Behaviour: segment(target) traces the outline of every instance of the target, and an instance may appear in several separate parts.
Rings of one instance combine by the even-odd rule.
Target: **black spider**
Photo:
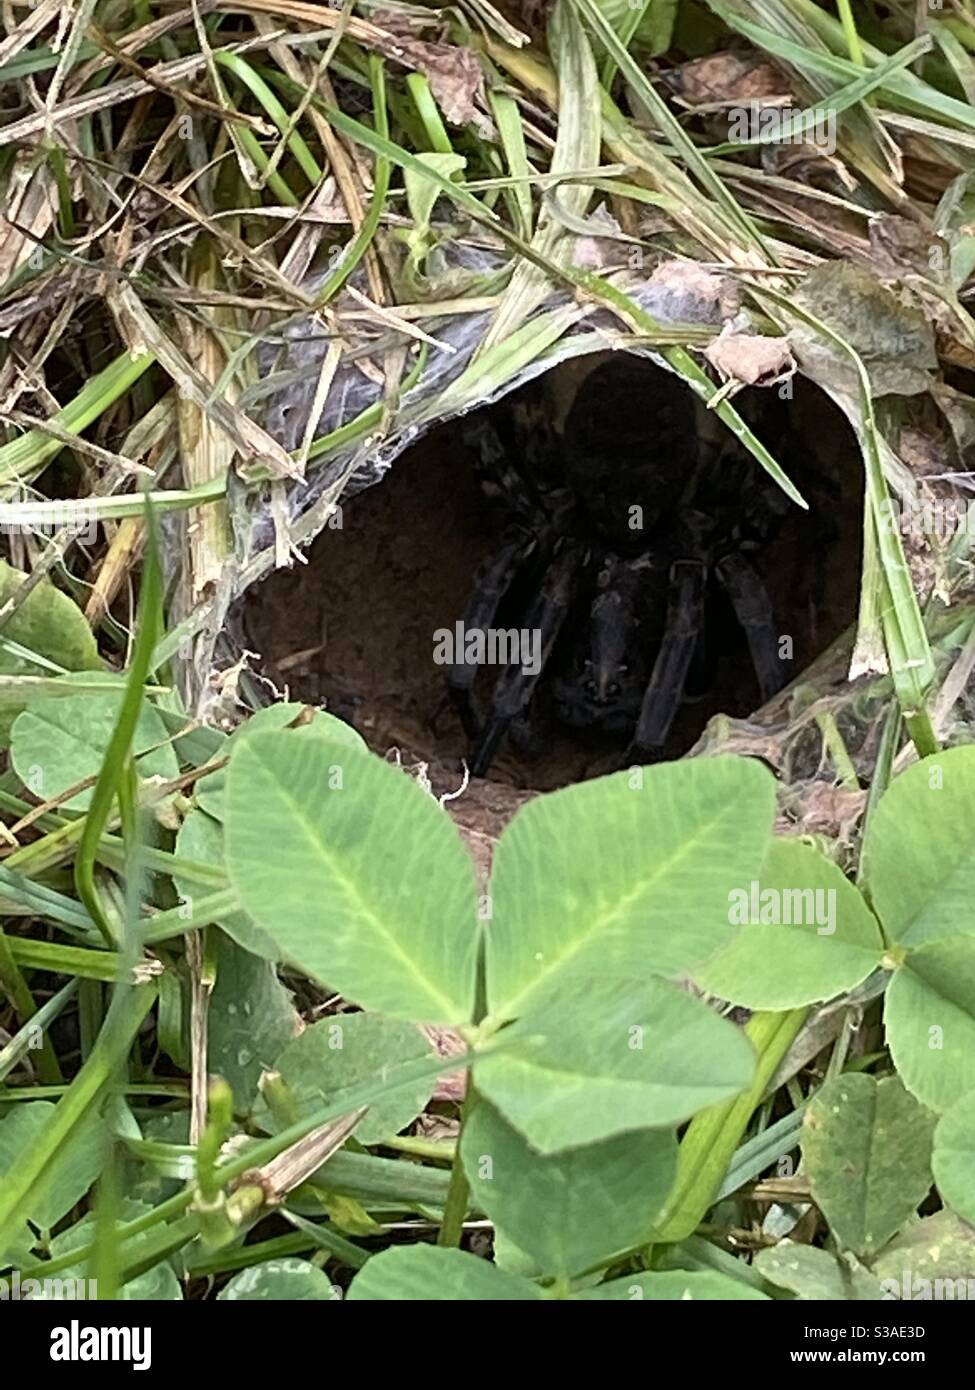
[[[628,739],[628,761],[659,758],[681,702],[706,682],[717,606],[708,597],[723,590],[746,637],[763,703],[789,678],[765,584],[749,557],[770,538],[789,504],[779,489],[734,441],[700,425],[700,408],[677,378],[632,356],[620,356],[592,370],[570,409],[560,442],[529,396],[529,419],[495,411],[472,418],[467,430],[478,451],[483,486],[499,501],[505,519],[498,545],[479,571],[462,621],[466,632],[515,628],[531,633],[536,644],[531,670],[514,660],[500,668],[484,714],[474,694],[480,666],[460,659],[449,669],[448,686],[469,738],[471,772],[483,777],[508,730],[522,746],[534,743],[533,716],[543,699],[564,724]]]

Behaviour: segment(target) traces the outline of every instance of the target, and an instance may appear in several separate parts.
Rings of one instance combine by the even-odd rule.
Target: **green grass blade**
[[[125,991],[114,1000],[90,1055],[68,1088],[39,1137],[15,1168],[6,1175],[0,1195],[0,1259],[26,1217],[28,1202],[36,1184],[40,1183],[72,1134],[125,1061],[132,1043],[155,998],[155,987],[146,985]],[[68,1263],[77,1263],[77,1255],[72,1255]]]
[[[569,0],[603,44],[640,99],[647,107],[660,132],[668,139],[674,151],[724,213],[730,225],[735,228],[746,246],[757,252],[767,264],[775,264],[775,260],[750,216],[741,207],[692,141],[621,41],[593,0]]]
[[[125,352],[100,373],[90,379],[70,403],[52,416],[52,423],[64,432],[79,435],[129,390],[132,385],[152,366],[154,359],[149,352],[134,354]],[[0,485],[20,483],[34,476],[65,447],[65,442],[36,427],[0,448]]]
[[[140,592],[138,625],[125,696],[92,796],[78,848],[74,869],[75,883],[79,896],[103,934],[109,947],[116,944],[115,935],[103,907],[94,879],[94,869],[102,833],[107,825],[130,755],[131,742],[139,716],[156,640],[157,617],[161,602],[162,582],[151,508],[147,502],[147,519],[150,535],[146,550]]]

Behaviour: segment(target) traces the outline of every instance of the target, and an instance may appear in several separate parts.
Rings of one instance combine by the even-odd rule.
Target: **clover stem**
[[[679,1144],[677,1176],[669,1201],[652,1236],[653,1244],[681,1241],[693,1233],[708,1211],[754,1112],[761,1102],[772,1079],[809,1013],[808,1007],[784,1012],[754,1014],[744,1030],[758,1053],[757,1067],[751,1087],[739,1096],[701,1112],[691,1121]]]
[[[461,1109],[459,1130],[444,1209],[443,1218],[436,1243],[442,1247],[459,1247],[469,1202],[470,1188],[463,1165],[461,1143],[465,1126],[476,1103],[476,1095],[471,1077],[468,1070],[467,1088]]]

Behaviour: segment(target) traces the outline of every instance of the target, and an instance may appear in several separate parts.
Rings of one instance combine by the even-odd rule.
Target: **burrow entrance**
[[[406,763],[429,762],[443,784],[459,780],[469,741],[447,694],[445,668],[434,661],[434,633],[453,628],[464,612],[481,566],[499,547],[506,505],[486,499],[469,430],[452,421],[428,435],[395,463],[384,481],[343,504],[341,529],[328,529],[312,544],[305,563],[277,572],[248,595],[243,615],[246,639],[274,683],[293,698],[323,705],[355,726],[377,753],[398,749]],[[790,399],[782,399],[775,388],[741,393],[759,434],[811,505],[808,513],[790,505],[757,558],[772,602],[778,630],[793,641],[793,676],[798,676],[856,617],[861,557],[862,471],[855,439],[842,415],[817,388],[797,376]],[[681,705],[663,752],[677,758],[691,747],[715,712],[747,717],[762,703],[744,636],[725,595],[718,591],[709,598],[708,621],[720,638],[704,692]],[[569,728],[556,719],[547,722],[541,745],[525,753],[506,739],[490,767],[490,779],[519,788],[547,790],[602,774],[617,767],[627,741],[592,730]],[[564,426],[566,408],[587,373],[603,364],[599,356],[549,372],[543,383],[551,419]],[[646,416],[648,466],[653,467],[653,420]],[[504,410],[508,422],[519,392],[489,410]],[[490,698],[493,671],[479,678],[483,698]],[[644,369],[658,379],[662,370],[647,362]],[[537,410],[538,384],[529,387]]]

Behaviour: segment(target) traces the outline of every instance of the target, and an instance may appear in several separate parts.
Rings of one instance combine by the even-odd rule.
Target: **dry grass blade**
[[[130,286],[121,283],[109,291],[109,302],[125,336],[147,345],[167,372],[181,394],[192,401],[225,436],[246,462],[258,464],[270,470],[274,476],[297,477],[299,472],[289,454],[262,428],[236,408],[226,399],[212,399],[211,384],[187,359],[162,329]]]
[[[562,7],[552,23],[553,54],[558,76],[559,128],[549,172],[566,176],[597,164],[602,142],[596,65],[587,36],[573,11]],[[522,262],[517,267],[480,351],[486,352],[509,337],[542,302],[550,284],[538,266]],[[531,245],[540,256],[558,261],[571,259],[574,242],[565,236],[563,224],[547,208],[542,211]],[[583,184],[572,184],[563,189],[563,206],[568,214],[580,217],[586,212],[592,189]]]
[[[235,453],[235,441],[228,431],[214,420],[207,409],[206,398],[195,399],[182,389],[178,391],[177,417],[183,478],[189,488],[226,478]],[[232,540],[225,503],[218,502],[188,515],[185,536],[188,557],[184,572],[188,576],[191,607],[202,593],[218,582],[231,548]],[[202,379],[211,388],[219,379],[227,360],[219,339],[219,324],[229,328],[234,324],[233,311],[227,307],[213,309],[214,323],[208,328],[193,320],[183,320],[183,351],[185,359],[196,364]],[[210,245],[198,245],[191,267],[191,282],[194,288],[213,289],[219,284],[219,270]],[[223,395],[228,403],[235,404],[233,384]]]
[[[0,66],[5,65],[32,42],[53,20],[62,14],[63,6],[60,0],[40,0],[20,23],[14,27],[0,43]]]
[[[241,1186],[254,1184],[261,1188],[266,1202],[272,1206],[282,1201],[286,1195],[304,1182],[317,1170],[343,1145],[367,1112],[367,1107],[361,1107],[341,1119],[324,1124],[315,1129],[259,1169],[249,1170],[240,1181]]]

